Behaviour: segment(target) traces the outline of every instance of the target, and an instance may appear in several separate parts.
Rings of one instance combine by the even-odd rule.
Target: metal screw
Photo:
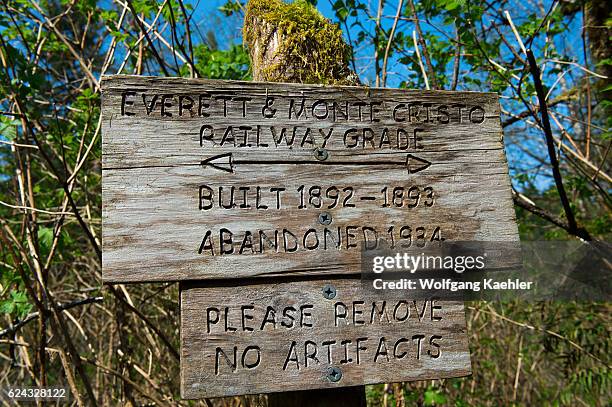
[[[323,296],[327,299],[331,299],[335,298],[336,294],[336,290],[334,286],[330,284],[326,284],[323,288],[322,290]]]
[[[329,367],[327,371],[327,378],[332,382],[337,382],[341,380],[342,376],[342,372],[340,368],[336,367]]]
[[[327,159],[329,155],[327,151],[327,150],[324,149],[320,147],[317,147],[314,151],[314,155],[317,160],[323,161]]]
[[[326,212],[323,212],[319,214],[318,219],[319,223],[323,225],[327,225],[331,224],[332,220],[332,217],[330,213]]]

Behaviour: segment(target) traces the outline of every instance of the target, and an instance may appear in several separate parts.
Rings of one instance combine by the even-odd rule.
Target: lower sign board
[[[379,240],[401,247],[421,247],[443,241],[517,241],[518,237],[501,129],[498,96],[494,93],[426,91],[189,79],[113,76],[102,79],[102,247],[102,274],[105,282],[127,282],[232,279],[254,277],[356,274],[361,270],[361,248],[374,248]]]
[[[183,283],[181,290],[181,396],[186,399],[350,386],[379,383],[465,376],[471,373],[463,304],[459,302],[428,300],[413,301],[403,292],[385,292],[384,296],[364,289],[360,280],[338,279],[230,286],[204,286],[199,283]]]

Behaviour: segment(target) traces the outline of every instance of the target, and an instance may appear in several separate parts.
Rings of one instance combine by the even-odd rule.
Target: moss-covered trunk
[[[258,81],[355,85],[359,84],[358,78],[349,68],[350,48],[344,42],[341,29],[322,16],[315,7],[302,0],[287,4],[279,0],[251,0],[247,5],[243,33],[244,44],[248,47],[252,63],[253,79]]]

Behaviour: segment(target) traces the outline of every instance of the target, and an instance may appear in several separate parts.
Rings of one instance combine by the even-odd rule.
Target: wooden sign
[[[185,283],[181,290],[181,396],[188,399],[323,388],[332,388],[367,384],[464,376],[472,373],[465,327],[463,303],[459,302],[442,302],[434,300],[412,301],[401,291],[376,294],[363,289],[360,280],[338,279],[288,282],[279,284],[266,283],[243,286],[204,287],[199,283]]]
[[[444,239],[505,241],[518,239],[503,144],[497,95],[490,93],[398,90],[307,85],[114,76],[102,79],[103,179],[103,279],[107,282],[127,282],[219,279],[271,276],[348,274],[360,272],[361,250],[375,247],[380,239],[397,246],[425,245]]]
[[[103,179],[103,277],[106,282],[200,280],[181,284],[181,394],[185,399],[361,385],[374,383],[463,376],[471,373],[462,303],[409,297],[410,292],[396,290],[379,293],[364,288],[355,275],[361,271],[362,251],[376,249],[381,241],[392,248],[426,247],[448,239],[458,241],[518,241],[502,138],[497,95],[487,93],[395,90],[348,87],[117,76],[102,79]]]

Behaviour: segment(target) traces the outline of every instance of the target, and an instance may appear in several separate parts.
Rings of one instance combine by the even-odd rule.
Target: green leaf
[[[431,389],[426,390],[424,394],[424,404],[430,406],[441,405],[446,403],[447,401],[446,397],[438,390],[433,389],[429,388]]]
[[[53,230],[50,228],[44,227],[40,227],[38,230],[38,240],[42,250],[46,252],[50,249],[53,239]]]
[[[21,122],[17,120],[12,120],[3,116],[0,119],[0,138],[3,138],[9,141],[14,141],[17,135],[17,126],[21,124]]]
[[[0,302],[0,312],[14,316],[20,319],[24,317],[29,313],[32,308],[32,306],[29,302],[27,295],[24,291],[11,290],[10,294],[8,298]]]
[[[225,16],[231,16],[235,13],[240,11],[242,5],[240,1],[231,0],[227,0],[225,4],[219,7],[218,10],[222,12]]]

